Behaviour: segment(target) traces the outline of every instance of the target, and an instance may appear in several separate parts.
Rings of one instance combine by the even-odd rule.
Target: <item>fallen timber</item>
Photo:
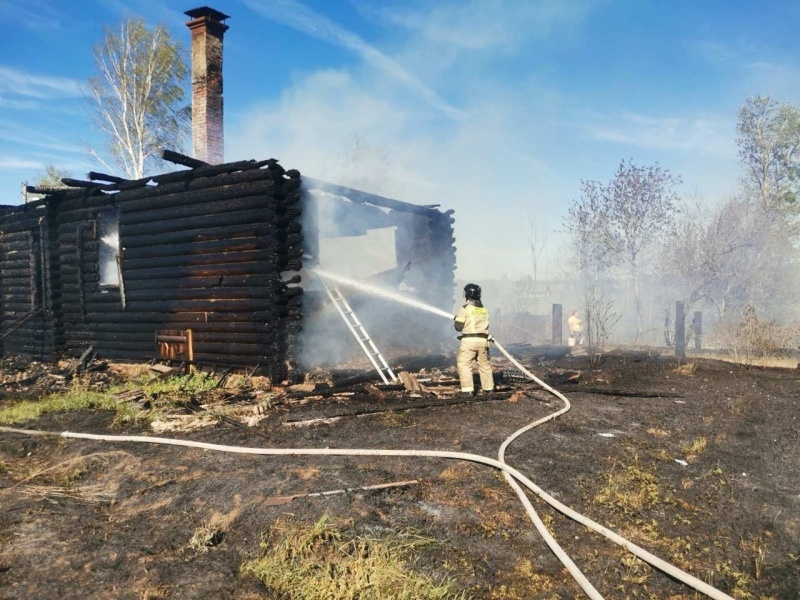
[[[356,395],[348,397],[347,405],[335,405],[315,408],[299,411],[293,411],[285,417],[284,424],[299,424],[324,419],[351,417],[412,410],[420,410],[466,404],[497,401],[507,401],[511,392],[511,388],[502,388],[490,394],[474,396],[463,396],[456,394],[445,397],[427,396],[423,398],[412,398],[404,395],[398,398],[387,397],[381,403],[377,403],[372,395]],[[336,395],[331,391],[328,397]]]

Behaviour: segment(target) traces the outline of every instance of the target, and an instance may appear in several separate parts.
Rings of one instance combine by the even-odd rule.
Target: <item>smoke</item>
[[[304,234],[308,253],[304,261],[307,267],[302,274],[304,291],[303,328],[300,340],[300,368],[310,370],[318,367],[345,366],[369,368],[371,364],[326,292],[324,283],[339,289],[366,333],[386,358],[440,351],[450,342],[446,335],[452,315],[432,304],[450,307],[452,300],[452,275],[444,279],[431,245],[430,218],[365,203],[361,197],[357,203],[345,196],[318,190],[304,183]]]

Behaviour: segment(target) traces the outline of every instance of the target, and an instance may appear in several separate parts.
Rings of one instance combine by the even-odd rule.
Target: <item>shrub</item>
[[[753,309],[749,308],[745,312],[741,321],[733,323],[721,323],[717,325],[715,332],[721,345],[730,355],[736,363],[748,367],[765,363],[771,359],[784,357],[798,348],[798,324],[783,325],[774,321],[762,321],[757,318]]]

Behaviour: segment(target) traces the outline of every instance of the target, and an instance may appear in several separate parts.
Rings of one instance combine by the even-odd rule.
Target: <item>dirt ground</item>
[[[500,473],[485,466],[444,459],[251,456],[169,446],[25,436],[2,431],[0,441],[0,597],[7,599],[54,598],[273,598],[260,581],[239,571],[243,562],[260,554],[259,542],[278,519],[312,523],[326,514],[354,534],[374,534],[412,528],[437,541],[417,553],[415,567],[431,574],[452,576],[460,591],[473,598],[575,598],[583,594],[539,536],[517,498]],[[674,357],[620,352],[607,357],[598,369],[590,369],[586,357],[546,358],[530,349],[518,351],[517,357],[540,377],[563,378],[580,371],[578,382],[558,385],[572,403],[572,411],[523,435],[510,446],[505,460],[560,501],[736,598],[800,599],[800,370],[747,368],[706,358],[680,366]],[[499,446],[515,430],[562,407],[560,400],[516,379],[505,361],[494,359],[504,372],[504,391],[474,399],[415,397],[395,391],[381,401],[354,384],[352,395],[302,398],[274,405],[254,427],[262,436],[220,420],[206,427],[160,435],[230,445],[289,448],[370,448],[453,450],[496,458]],[[700,598],[698,594],[532,497],[534,505],[554,536],[606,598]],[[50,413],[17,427],[53,431],[156,435],[147,424],[115,426],[113,410]],[[402,487],[305,498],[274,506],[271,497],[373,485],[417,479],[418,483]],[[444,356],[422,373],[452,373],[453,357]],[[72,460],[81,466],[64,482],[63,465]],[[55,482],[42,470],[56,466],[63,479]],[[213,531],[206,544],[196,544],[200,531]]]

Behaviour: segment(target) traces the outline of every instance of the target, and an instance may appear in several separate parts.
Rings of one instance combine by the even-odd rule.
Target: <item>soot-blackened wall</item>
[[[204,364],[260,366],[260,372],[280,380],[296,371],[300,349],[299,336],[304,320],[300,274],[304,257],[312,263],[319,243],[318,222],[302,220],[303,209],[310,210],[308,202],[301,202],[301,174],[296,170],[285,171],[274,159],[211,165],[174,155],[192,168],[132,182],[95,173],[89,177],[112,184],[65,180],[72,188],[50,191],[46,198],[19,207],[0,207],[0,317],[3,329],[2,352],[51,359],[63,354],[76,356],[91,346],[102,358],[148,360],[156,355],[155,331],[162,329],[192,329],[195,361]],[[450,213],[367,195],[371,206],[380,206],[397,226],[396,249],[398,260],[413,262],[420,298],[440,307],[451,305],[455,254]],[[430,331],[420,316],[414,320],[423,332]]]
[[[55,327],[52,311],[52,277],[47,259],[49,254],[49,218],[47,202],[39,201],[15,208],[5,207],[0,212],[0,291],[0,318],[3,333],[0,342],[3,354],[28,354],[44,359],[54,359],[56,354]]]
[[[54,265],[48,277],[53,299],[41,318],[5,338],[5,353],[19,350],[38,355],[54,350],[75,355],[91,345],[102,357],[145,360],[155,356],[155,331],[159,329],[193,329],[195,362],[259,366],[272,377],[284,377],[292,363],[292,352],[301,317],[300,289],[288,276],[301,268],[302,244],[299,201],[300,173],[286,172],[276,161],[248,161],[173,173],[153,178],[152,183],[126,182],[55,193],[45,200],[0,214],[3,288],[14,282],[14,293],[2,307],[4,326],[23,316],[41,296],[32,270],[41,270],[29,251],[50,253],[42,263]],[[42,237],[50,241],[49,249],[39,250]],[[30,216],[45,212],[39,223]]]

